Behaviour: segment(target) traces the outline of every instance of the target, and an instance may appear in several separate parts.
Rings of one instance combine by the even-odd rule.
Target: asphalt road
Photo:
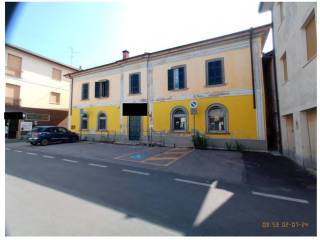
[[[315,195],[309,191],[291,192],[285,195],[274,194],[270,192],[264,192],[249,185],[233,184],[218,181],[187,177],[178,174],[115,164],[75,158],[63,158],[53,154],[48,155],[38,152],[31,152],[7,148],[6,153],[6,234],[12,236],[80,236],[108,236],[112,235],[131,236],[197,235],[204,236],[222,236],[229,235],[233,236],[298,235],[316,235],[316,200]]]

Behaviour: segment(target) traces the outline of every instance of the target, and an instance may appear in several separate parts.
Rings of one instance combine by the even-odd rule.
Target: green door
[[[139,116],[129,116],[129,140],[140,140],[141,124],[141,117]]]

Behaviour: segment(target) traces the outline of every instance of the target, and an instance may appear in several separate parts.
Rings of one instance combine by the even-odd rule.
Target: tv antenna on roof
[[[78,53],[80,52],[74,51],[73,47],[69,47],[70,51],[70,65],[73,65],[73,60],[76,54],[80,54]]]

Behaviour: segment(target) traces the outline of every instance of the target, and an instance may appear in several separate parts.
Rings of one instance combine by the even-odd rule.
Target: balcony
[[[6,75],[12,76],[17,78],[21,78],[21,73],[22,71],[20,70],[11,68],[7,66],[6,69]]]
[[[6,97],[5,100],[5,105],[9,106],[13,106],[18,107],[20,106],[21,99],[19,98]]]

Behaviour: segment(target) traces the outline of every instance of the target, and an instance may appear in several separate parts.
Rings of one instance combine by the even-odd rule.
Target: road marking
[[[92,166],[105,168],[109,166],[98,164],[90,163],[87,165]]]
[[[26,154],[33,155],[37,155],[39,154],[35,153],[28,152]]]
[[[20,150],[13,150],[16,152],[23,152]]]
[[[216,181],[215,181],[212,183],[211,184],[199,182],[189,180],[177,178],[176,178],[173,180],[180,182],[193,184],[198,185],[205,186],[210,188],[214,188],[216,187],[218,182]]]
[[[50,158],[51,159],[55,157],[47,155],[42,155],[42,157],[46,158]]]
[[[4,148],[7,150],[11,150],[11,148]]]
[[[63,158],[62,161],[73,163],[78,163],[78,161],[67,159]]]
[[[143,175],[151,175],[147,172],[143,172],[137,171],[126,169],[122,169],[123,172],[127,172],[132,173]]]
[[[252,194],[255,195],[266,197],[278,199],[283,200],[291,201],[301,203],[308,204],[309,202],[309,201],[302,199],[294,198],[278,195],[264,193],[252,191]]]

